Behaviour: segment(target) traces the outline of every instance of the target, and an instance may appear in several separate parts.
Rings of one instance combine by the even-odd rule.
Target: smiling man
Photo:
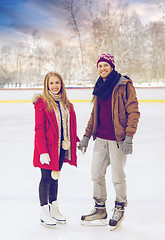
[[[95,201],[95,208],[90,214],[81,216],[81,223],[84,225],[108,225],[107,218],[106,203],[107,197],[105,174],[108,166],[111,165],[112,176],[112,180],[115,190],[116,195],[115,204],[113,215],[109,222],[110,228],[112,230],[119,226],[124,217],[124,209],[127,204],[126,181],[126,176],[124,171],[124,167],[126,163],[126,157],[128,154],[132,154],[133,137],[136,131],[140,114],[138,107],[138,102],[132,80],[123,76],[115,70],[115,66],[114,57],[110,54],[102,54],[97,61],[97,66],[99,77],[95,85],[93,93],[94,97],[94,106],[84,134],[83,138],[80,142],[78,147],[82,152],[86,152],[86,151],[90,137],[93,136],[93,140],[95,140],[92,163],[92,178],[94,185],[93,194],[93,198]]]

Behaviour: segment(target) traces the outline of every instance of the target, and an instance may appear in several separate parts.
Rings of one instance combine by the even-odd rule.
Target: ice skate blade
[[[59,220],[55,218],[53,219],[55,219],[57,224],[66,224],[66,220]]]
[[[81,220],[81,225],[86,226],[104,226],[108,225],[108,223],[107,219],[101,219],[99,220],[98,218],[97,220],[91,221],[87,221]]]
[[[51,228],[55,228],[56,226],[56,224],[47,224],[42,220],[40,220],[40,224],[46,227]]]
[[[119,227],[120,225],[121,224],[114,226],[110,226],[110,231],[112,231]]]
[[[119,227],[121,224],[123,219],[121,219],[121,222],[120,220],[116,226],[110,226],[110,231],[112,231]]]

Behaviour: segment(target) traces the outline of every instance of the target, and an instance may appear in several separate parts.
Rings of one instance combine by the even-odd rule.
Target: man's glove
[[[48,164],[48,166],[50,162],[50,158],[48,153],[44,153],[40,155],[40,160],[41,164]]]
[[[124,141],[122,146],[122,150],[125,155],[132,154],[133,148],[132,137],[126,136],[126,137]]]
[[[80,141],[78,145],[78,149],[82,151],[83,155],[85,153],[88,146],[89,138],[85,136],[82,137],[84,138]]]

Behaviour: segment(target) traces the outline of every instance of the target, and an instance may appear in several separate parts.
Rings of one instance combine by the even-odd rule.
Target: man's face
[[[98,71],[99,75],[103,78],[104,82],[106,79],[112,71],[113,69],[110,65],[109,63],[105,62],[99,62],[98,67]]]

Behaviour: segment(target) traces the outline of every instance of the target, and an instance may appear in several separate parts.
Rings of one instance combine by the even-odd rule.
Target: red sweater
[[[98,98],[99,108],[99,125],[98,130],[97,137],[104,139],[111,140],[115,140],[115,136],[113,123],[112,118],[112,108],[111,103],[112,99],[112,95],[111,94],[108,98],[108,99],[103,100]]]

